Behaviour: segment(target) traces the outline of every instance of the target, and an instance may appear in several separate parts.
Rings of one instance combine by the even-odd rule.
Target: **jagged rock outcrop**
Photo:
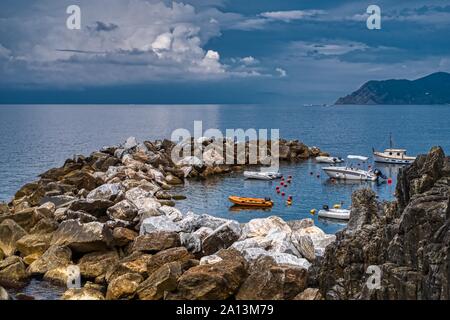
[[[450,267],[450,157],[445,157],[442,149],[434,146],[427,155],[422,155],[410,166],[400,171],[396,191],[398,200],[391,203],[377,203],[374,192],[369,190],[359,190],[353,194],[353,205],[348,228],[338,233],[336,242],[328,246],[316,278],[322,294],[329,299],[450,299],[449,271]],[[369,266],[376,266],[381,270],[380,286],[373,286],[377,280],[366,273]]]

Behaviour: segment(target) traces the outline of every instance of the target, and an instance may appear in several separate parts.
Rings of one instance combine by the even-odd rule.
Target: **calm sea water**
[[[407,148],[410,154],[426,153],[432,145],[440,145],[449,153],[450,144],[450,106],[348,106],[314,107],[242,105],[213,105],[191,106],[156,105],[147,106],[105,105],[48,105],[12,106],[4,105],[0,107],[0,200],[9,200],[21,185],[35,179],[38,174],[50,168],[62,165],[65,159],[75,154],[87,154],[106,145],[118,144],[130,136],[136,136],[139,140],[171,137],[173,129],[186,128],[192,132],[194,120],[202,120],[204,129],[217,128],[223,131],[228,128],[279,128],[281,137],[301,140],[310,146],[315,145],[337,156],[352,154],[370,155],[372,146],[381,150],[389,145],[389,131],[393,135],[396,146]],[[320,209],[323,204],[332,204],[344,201],[344,205],[350,205],[350,196],[353,191],[365,185],[372,187],[382,199],[392,199],[395,186],[396,167],[377,165],[385,174],[394,178],[394,184],[331,183],[321,171],[320,167],[312,161],[282,166],[282,173],[293,176],[293,183],[284,191],[294,197],[294,205],[287,207],[283,198],[274,193],[277,182],[245,181],[239,173],[202,182],[191,181],[189,187],[180,191],[187,195],[189,199],[178,202],[177,206],[184,211],[189,210],[245,221],[257,217],[263,217],[275,214],[285,219],[298,219],[311,216],[309,212],[312,208]],[[276,202],[271,211],[231,211],[227,197],[233,194],[247,196],[271,196]],[[320,220],[314,217],[318,226],[330,233],[342,228],[342,224]]]

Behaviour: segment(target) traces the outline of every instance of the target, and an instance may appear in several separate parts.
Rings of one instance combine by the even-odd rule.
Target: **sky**
[[[409,1],[269,0],[188,0],[181,1],[145,0],[2,0],[0,4],[0,103],[169,103],[184,104],[207,103],[332,103],[338,98],[355,90],[368,80],[399,79],[414,79],[438,71],[450,71],[450,1]],[[368,5],[378,5],[381,10],[381,30],[369,30],[366,25]],[[66,22],[70,15],[65,11],[69,5],[78,5],[81,10],[81,25],[79,30],[67,29]]]

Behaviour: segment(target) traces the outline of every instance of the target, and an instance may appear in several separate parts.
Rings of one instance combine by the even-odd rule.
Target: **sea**
[[[26,183],[36,180],[39,174],[51,168],[61,166],[65,160],[79,154],[88,155],[104,146],[117,145],[132,135],[140,141],[170,138],[176,129],[185,129],[194,134],[194,123],[201,120],[202,130],[219,129],[224,135],[227,129],[278,129],[281,138],[299,140],[310,146],[316,146],[334,156],[345,157],[349,154],[371,156],[372,148],[383,150],[389,146],[391,135],[395,146],[407,149],[409,155],[425,154],[434,146],[441,146],[446,152],[450,152],[450,105],[414,105],[402,106],[380,105],[358,106],[232,105],[0,105],[0,201],[10,201],[18,189]],[[327,233],[334,233],[344,228],[346,223],[318,218],[316,214],[311,214],[312,209],[320,210],[324,205],[332,206],[338,203],[350,208],[352,192],[360,188],[369,187],[375,191],[380,201],[394,200],[395,185],[399,166],[367,163],[379,169],[390,179],[382,182],[339,182],[330,180],[314,160],[292,163],[281,163],[280,171],[287,177],[292,176],[291,183],[281,189],[285,193],[284,197],[276,192],[276,186],[280,186],[280,181],[246,181],[241,172],[215,177],[202,181],[190,181],[184,186],[173,191],[188,196],[185,200],[177,201],[176,206],[183,212],[205,213],[242,222],[275,215],[287,220],[310,218]],[[230,195],[257,197],[271,197],[275,205],[269,210],[238,210],[227,200]],[[44,282],[36,281],[23,290],[38,299],[57,299],[61,293]],[[293,196],[293,205],[286,205],[286,196]]]

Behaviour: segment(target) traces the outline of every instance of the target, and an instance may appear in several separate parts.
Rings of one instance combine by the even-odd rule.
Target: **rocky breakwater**
[[[9,204],[0,204],[0,293],[2,298],[10,298],[4,288],[25,286],[32,278],[41,279],[65,286],[72,266],[78,266],[83,287],[64,292],[63,299],[226,299],[232,297],[239,299],[282,299],[319,297],[317,290],[307,288],[308,270],[314,260],[324,252],[326,246],[334,240],[334,236],[325,234],[308,219],[288,223],[277,217],[253,220],[243,225],[235,221],[187,212],[183,213],[174,207],[174,201],[183,198],[171,193],[172,186],[182,184],[187,179],[238,170],[249,163],[246,159],[242,164],[223,165],[219,159],[225,156],[211,150],[201,162],[191,157],[182,159],[176,163],[172,161],[171,152],[175,145],[169,140],[139,143],[133,137],[119,146],[105,148],[86,157],[78,156],[67,160],[62,167],[53,169],[41,174],[39,180],[22,186]],[[307,147],[299,142],[281,140],[280,155],[284,160],[297,160],[320,154],[320,149]],[[205,138],[200,145],[206,148],[212,141]],[[238,157],[235,147],[232,152]]]
[[[353,193],[351,218],[347,228],[338,234],[336,242],[327,247],[323,261],[315,278],[322,294],[329,299],[450,299],[450,157],[445,157],[442,149],[434,146],[427,155],[422,155],[410,166],[400,171],[396,191],[397,201],[386,203],[378,203],[372,190],[361,190]],[[382,273],[379,287],[368,286],[367,281],[371,275],[365,272],[370,265],[379,267]]]

